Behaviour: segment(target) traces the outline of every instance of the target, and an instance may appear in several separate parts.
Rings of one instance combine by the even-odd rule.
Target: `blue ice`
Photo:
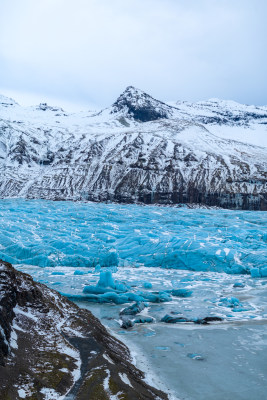
[[[132,288],[120,281],[113,279],[112,272],[109,270],[106,271],[101,271],[99,280],[97,285],[88,285],[84,286],[83,290],[84,296],[78,297],[77,296],[76,300],[80,299],[89,301],[102,303],[109,302],[113,302],[117,304],[122,304],[133,301],[138,302],[143,302],[148,301],[153,303],[168,302],[172,300],[172,298],[170,294],[164,291],[156,292],[151,292],[145,291],[145,292],[138,290],[136,292],[132,292]]]
[[[267,212],[188,209],[184,208],[129,205],[62,202],[39,200],[5,199],[0,201],[0,258],[15,264],[33,265],[41,267],[49,267],[70,266],[79,270],[85,267],[99,272],[104,267],[114,268],[127,266],[134,267],[138,266],[183,269],[194,271],[214,271],[235,274],[250,274],[256,278],[267,277],[266,231],[267,223]]]
[[[147,289],[151,289],[152,287],[152,283],[150,282],[144,282],[143,285],[144,288]]]

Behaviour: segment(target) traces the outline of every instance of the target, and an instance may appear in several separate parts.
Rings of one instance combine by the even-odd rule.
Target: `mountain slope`
[[[171,118],[175,112],[174,108],[162,102],[157,100],[145,93],[129,85],[112,106],[111,113],[112,114],[122,113],[126,116],[131,117],[139,122],[145,122],[152,121],[164,118]]]
[[[0,260],[0,394],[1,400],[24,398],[35,400],[48,399],[74,399],[78,400],[89,399],[93,400],[126,399],[140,400],[165,399],[169,398],[166,394],[149,386],[142,379],[144,374],[135,368],[130,362],[130,356],[128,348],[110,335],[101,323],[87,310],[81,309],[56,292],[39,283],[34,282],[30,276],[17,271],[10,264]]]
[[[186,203],[197,203],[228,208],[236,208],[262,210],[267,210],[267,149],[264,145],[267,135],[267,107],[243,106],[233,102],[226,102],[215,100],[195,104],[178,102],[173,106],[154,99],[145,93],[132,87],[128,87],[111,107],[97,113],[87,112],[68,114],[61,109],[43,104],[36,108],[22,108],[12,100],[1,97],[0,108],[0,197],[18,196],[32,198],[107,201],[157,203],[167,204]],[[264,144],[258,147],[255,143]]]

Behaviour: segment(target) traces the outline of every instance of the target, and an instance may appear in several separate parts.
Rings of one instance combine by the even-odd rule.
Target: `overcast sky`
[[[28,105],[45,101],[65,105],[67,109],[109,106],[128,85],[135,86],[162,100],[187,100],[194,101],[215,98],[232,99],[243,103],[262,105],[267,103],[267,0],[41,0],[0,0],[0,93],[13,96],[21,103]]]

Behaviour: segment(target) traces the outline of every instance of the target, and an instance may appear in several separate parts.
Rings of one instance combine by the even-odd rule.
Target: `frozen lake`
[[[69,296],[74,296],[80,306],[88,308],[117,336],[127,344],[136,356],[136,364],[148,373],[148,377],[156,385],[170,390],[176,398],[191,400],[197,399],[214,400],[241,400],[264,399],[266,395],[267,379],[267,257],[266,253],[267,231],[267,212],[209,210],[147,206],[16,200],[0,200],[0,258],[13,263],[17,269],[30,273],[35,279]],[[132,328],[125,330],[120,327],[120,310],[134,303],[122,302],[126,292],[134,296],[144,296],[146,307],[141,313],[142,317],[152,317],[153,323],[136,323]],[[101,271],[112,271],[114,279],[127,288],[117,295],[117,304],[100,295],[85,298],[84,287],[97,287]],[[206,325],[195,324],[196,320],[216,316],[223,320]],[[173,318],[181,317],[190,322],[167,323],[160,320],[167,315]],[[174,292],[185,293],[186,297],[176,296]]]

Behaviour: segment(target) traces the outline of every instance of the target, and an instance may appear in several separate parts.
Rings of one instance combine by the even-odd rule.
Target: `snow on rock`
[[[134,119],[140,122],[145,122],[152,121],[163,118],[170,118],[173,114],[173,108],[166,104],[162,102],[155,99],[144,92],[129,85],[112,106],[110,112],[111,114],[116,113],[120,114],[125,117],[135,118]]]
[[[127,375],[125,374],[119,374],[122,381],[128,385],[132,387],[131,383]]]
[[[0,274],[0,399],[34,398],[52,400],[68,399],[101,398],[105,399],[105,391],[112,398],[118,398],[119,394],[130,398],[147,399],[168,399],[167,395],[162,392],[147,385],[143,380],[143,373],[134,367],[130,362],[130,354],[128,348],[110,335],[104,327],[89,311],[81,309],[54,291],[41,284],[34,282],[30,276],[17,271],[10,264],[0,260]],[[127,381],[131,382],[130,388]]]
[[[4,96],[0,94],[0,107],[7,107],[17,105],[19,104],[17,103],[11,98]]]
[[[172,204],[183,203],[190,204],[194,203],[226,208],[267,210],[267,187],[266,183],[267,159],[267,108],[241,105],[235,102],[214,100],[196,103],[179,102],[171,105],[157,100],[140,90],[130,86],[121,95],[111,107],[97,113],[89,112],[82,112],[74,114],[66,113],[60,108],[42,104],[37,107],[22,107],[10,99],[0,97],[0,196],[33,198],[129,202]]]

